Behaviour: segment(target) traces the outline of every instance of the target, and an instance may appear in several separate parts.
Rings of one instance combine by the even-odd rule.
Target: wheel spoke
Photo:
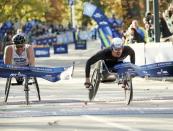
[[[126,77],[126,80],[124,80],[125,89],[124,87],[125,95],[125,101],[128,106],[132,100],[133,96],[133,91],[132,82],[132,78],[131,80],[130,76]]]
[[[93,85],[93,89],[91,90],[89,90],[89,97],[90,101],[93,100],[97,92],[99,86],[100,80],[100,74],[98,73],[98,69],[95,69],[93,72],[93,74],[91,80],[91,84]]]

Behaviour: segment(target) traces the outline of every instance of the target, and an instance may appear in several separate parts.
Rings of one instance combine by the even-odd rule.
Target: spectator
[[[139,27],[138,22],[137,20],[133,20],[131,26],[132,24],[132,28],[136,29],[137,33],[143,38],[141,39],[145,39],[145,34],[141,27]]]
[[[5,47],[12,44],[12,43],[11,39],[12,41],[13,31],[12,30],[8,30],[5,34],[3,40],[2,44],[3,42],[2,47],[2,52],[4,52]]]
[[[163,18],[164,18],[171,33],[173,33],[173,18],[172,11],[170,10],[165,10],[165,12],[163,14]]]
[[[159,14],[160,18],[160,27],[161,37],[161,41],[173,41],[172,33],[170,31],[164,18],[163,19],[163,15],[161,13]]]
[[[128,37],[127,43],[131,44],[136,43],[145,43],[144,39],[143,39],[139,33],[137,32],[135,28],[131,27],[130,30],[130,32],[128,33],[130,33]]]
[[[151,12],[148,12],[144,18],[143,21],[145,25],[145,29],[147,32],[147,34],[148,38],[147,36],[148,40],[146,41],[153,42],[154,40],[154,31],[153,18],[153,14],[152,16]]]

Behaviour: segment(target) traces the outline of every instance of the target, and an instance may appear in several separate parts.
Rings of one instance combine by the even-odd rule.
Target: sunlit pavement
[[[99,41],[90,41],[88,44],[88,50],[75,50],[73,45],[69,45],[69,55],[64,54],[60,55],[51,55],[50,59],[44,58],[37,58],[37,66],[57,66],[70,65],[75,62],[74,74],[72,79],[68,80],[59,81],[55,83],[52,83],[42,79],[38,78],[38,82],[40,87],[41,99],[39,103],[37,96],[36,91],[34,86],[30,86],[30,104],[26,106],[25,98],[25,94],[22,86],[12,86],[9,95],[7,103],[4,103],[4,89],[6,80],[1,77],[0,82],[0,130],[12,131],[25,130],[31,131],[40,130],[79,131],[89,131],[87,130],[96,131],[143,131],[172,131],[173,127],[173,91],[172,82],[164,81],[156,81],[138,78],[133,78],[134,96],[133,101],[129,106],[124,103],[124,91],[116,83],[104,84],[101,83],[97,96],[93,102],[88,102],[88,90],[85,89],[83,85],[84,81],[84,69],[86,60],[99,49]]]

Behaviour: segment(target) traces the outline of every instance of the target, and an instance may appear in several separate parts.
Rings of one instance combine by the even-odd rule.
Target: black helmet
[[[15,45],[22,44],[24,44],[26,40],[25,39],[24,35],[22,34],[17,34],[13,36],[12,41]]]

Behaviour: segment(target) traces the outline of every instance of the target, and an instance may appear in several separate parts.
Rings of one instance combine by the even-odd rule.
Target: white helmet
[[[123,46],[123,40],[120,38],[117,37],[112,39],[111,48],[113,50],[120,48],[124,47]]]

